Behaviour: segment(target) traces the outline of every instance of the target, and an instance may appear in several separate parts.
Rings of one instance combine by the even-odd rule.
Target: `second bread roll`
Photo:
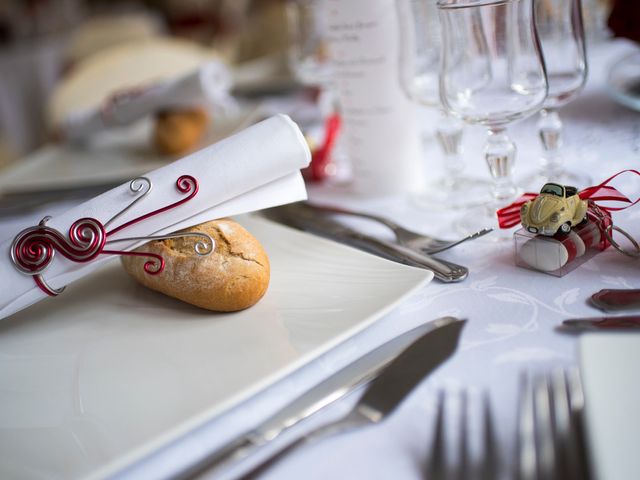
[[[156,120],[153,135],[153,141],[156,148],[161,154],[177,156],[186,154],[194,148],[198,143],[203,135],[208,123],[208,115],[204,109],[193,108],[195,109],[169,110],[161,111],[156,114]]]
[[[137,252],[150,252],[162,256],[165,261],[165,268],[159,275],[151,275],[144,272],[144,264],[148,259],[143,257],[131,256],[122,256],[122,263],[126,271],[139,282],[150,288],[199,307],[215,311],[228,312],[245,309],[255,304],[266,292],[270,276],[270,267],[268,258],[259,241],[237,223],[228,219],[222,219],[209,222],[186,229],[181,232],[201,232],[209,235],[216,241],[215,249],[209,256],[200,256],[195,253],[194,246],[199,239],[191,237],[152,241],[135,250]]]

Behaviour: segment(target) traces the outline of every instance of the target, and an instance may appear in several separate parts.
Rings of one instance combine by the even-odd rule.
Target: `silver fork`
[[[516,478],[520,480],[570,480],[575,479],[586,480],[590,478],[582,415],[584,404],[584,400],[579,375],[575,369],[569,370],[559,369],[548,373],[526,374],[521,376],[518,425],[518,453]]]
[[[486,392],[482,394],[479,429],[471,428],[470,407],[468,392],[464,390],[460,392],[458,409],[453,413],[458,419],[456,432],[447,432],[445,424],[452,405],[446,401],[445,392],[439,391],[434,437],[431,454],[426,467],[425,478],[439,480],[494,480],[500,477],[500,460],[496,446],[496,442],[489,397]],[[470,447],[470,438],[475,438],[477,448],[474,453]]]
[[[364,212],[353,211],[331,206],[326,206],[314,204],[306,204],[310,209],[314,209],[321,212],[339,214],[359,217],[375,221],[389,228],[394,234],[398,243],[414,250],[429,254],[433,254],[441,252],[467,241],[480,237],[492,231],[492,228],[486,228],[456,240],[446,240],[437,238],[408,229],[389,219],[381,216]]]

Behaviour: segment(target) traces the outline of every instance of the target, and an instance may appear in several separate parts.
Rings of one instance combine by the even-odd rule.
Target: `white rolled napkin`
[[[100,107],[86,110],[72,112],[62,123],[61,132],[63,138],[73,141],[81,141],[104,129],[129,125],[151,114],[165,109],[191,107],[208,107],[223,112],[235,108],[235,102],[231,96],[232,78],[230,71],[221,61],[211,60],[197,69],[179,78],[150,85],[144,85],[117,93],[106,99]]]
[[[222,141],[145,175],[153,184],[151,191],[107,228],[107,232],[147,213],[181,200],[187,196],[176,188],[176,182],[179,177],[189,175],[197,180],[199,189],[197,194],[186,203],[132,225],[108,237],[109,240],[165,234],[217,218],[239,214],[306,199],[306,190],[299,170],[309,164],[311,157],[307,144],[297,125],[284,115],[277,115],[250,127]],[[18,232],[13,232],[9,238],[0,244],[0,320],[46,297],[45,293],[36,285],[33,277],[19,271],[11,259],[11,245]],[[93,218],[104,224],[138,197],[126,183],[48,220],[46,225],[55,229],[67,238],[71,224],[82,218]],[[87,263],[76,263],[56,253],[52,262],[42,274],[47,284],[54,288],[60,288],[86,275],[107,261],[115,259],[114,255],[102,254]],[[135,248],[145,241],[115,243],[110,249],[127,251]]]

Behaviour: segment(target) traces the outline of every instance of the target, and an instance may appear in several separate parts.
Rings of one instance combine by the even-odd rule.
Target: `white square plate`
[[[268,293],[255,307],[233,314],[217,314],[192,307],[142,287],[131,280],[115,262],[70,287],[60,297],[48,299],[0,323],[0,478],[80,478],[135,460],[160,439],[168,441],[184,433],[198,421],[214,418],[366,327],[432,278],[432,273],[391,262],[249,215],[239,220],[262,242],[271,259],[272,275]]]

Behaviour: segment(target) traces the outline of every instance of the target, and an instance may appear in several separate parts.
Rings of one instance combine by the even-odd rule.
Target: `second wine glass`
[[[536,25],[544,56],[549,87],[549,92],[538,121],[538,131],[543,151],[540,170],[530,183],[534,187],[539,187],[549,181],[581,187],[587,186],[590,182],[588,175],[568,172],[565,168],[561,150],[563,142],[563,123],[558,113],[558,109],[575,99],[586,83],[587,73],[587,61],[585,43],[585,35],[582,16],[581,0],[546,0],[542,2],[536,2]]]
[[[516,155],[516,146],[507,134],[506,125],[536,113],[541,108],[548,92],[545,67],[534,23],[533,0],[441,0],[437,2],[443,33],[443,39],[440,78],[440,94],[443,105],[453,114],[467,123],[487,126],[488,135],[483,153],[493,179],[492,194],[493,200],[488,208],[470,212],[459,223],[460,230],[471,231],[497,224],[495,211],[513,200],[518,192],[511,178]]]
[[[462,157],[463,122],[446,111],[441,104],[439,92],[439,75],[441,48],[441,31],[436,0],[395,0],[400,22],[399,62],[401,87],[409,99],[421,106],[436,112],[429,126],[434,130],[425,133],[434,136],[441,150],[443,176],[428,183],[426,190],[417,194],[413,198],[418,205],[434,209],[460,209],[483,204],[489,200],[486,189],[486,182],[480,179],[463,175],[464,165]]]

